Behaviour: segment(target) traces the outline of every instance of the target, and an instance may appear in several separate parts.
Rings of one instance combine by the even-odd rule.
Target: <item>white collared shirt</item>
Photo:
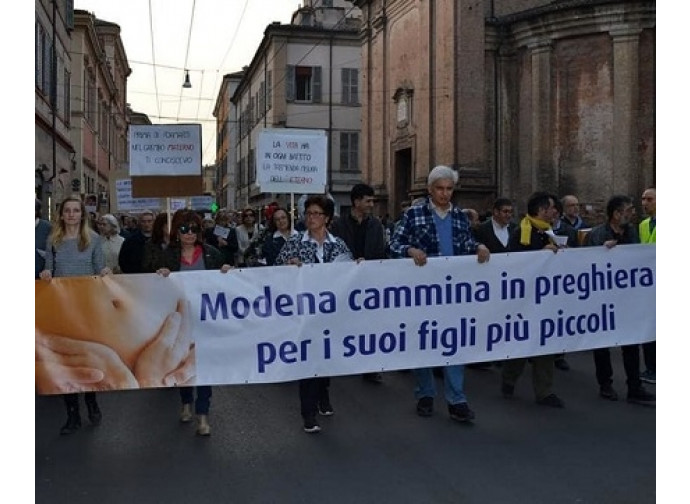
[[[491,218],[494,234],[496,236],[505,248],[508,245],[509,239],[508,225],[502,226],[492,218]]]
[[[442,209],[434,204],[432,200],[430,199],[429,198],[429,203],[432,210],[436,212],[438,216],[442,219],[444,219],[452,209],[452,203],[449,203],[448,207],[446,209]]]

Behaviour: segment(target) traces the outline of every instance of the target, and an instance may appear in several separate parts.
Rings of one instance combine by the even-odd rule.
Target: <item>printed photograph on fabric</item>
[[[40,394],[57,394],[88,391],[164,387],[180,385],[193,385],[196,373],[195,348],[189,329],[187,302],[177,284],[169,279],[151,275],[143,283],[139,277],[119,276],[57,278],[48,283],[36,281],[36,392]]]

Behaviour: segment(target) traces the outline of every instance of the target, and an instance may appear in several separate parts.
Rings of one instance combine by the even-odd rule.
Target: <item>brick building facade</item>
[[[460,171],[460,189],[456,195],[462,206],[486,210],[498,195],[513,198],[522,213],[526,198],[533,190],[549,190],[559,195],[574,193],[597,217],[613,192],[637,196],[655,181],[655,1],[572,0],[464,0],[431,2],[419,0],[360,0],[355,3],[362,9],[362,63],[363,97],[362,126],[363,178],[374,186],[383,197],[379,211],[396,215],[401,202],[426,193],[426,174],[437,164],[449,164]]]

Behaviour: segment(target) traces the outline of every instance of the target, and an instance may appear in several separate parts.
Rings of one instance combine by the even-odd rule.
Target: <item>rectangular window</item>
[[[341,80],[342,86],[341,103],[346,104],[355,105],[359,103],[358,94],[358,69],[344,68],[341,71]]]
[[[354,132],[340,132],[340,171],[359,171],[359,166],[358,162],[359,158],[358,133]]]
[[[255,149],[250,149],[248,159],[247,171],[248,175],[248,184],[250,185],[256,182],[255,154]]]
[[[267,73],[266,86],[266,110],[270,110],[272,107],[272,71],[269,70]]]
[[[44,40],[43,38],[44,28],[36,18],[35,27],[35,84],[37,88],[41,89],[43,68],[43,46]]]
[[[288,65],[286,80],[286,97],[287,101],[295,101],[321,103],[321,66],[300,66]]]
[[[63,102],[64,118],[65,122],[69,125],[70,121],[71,111],[70,99],[71,79],[71,74],[68,68],[64,68],[63,85]]]

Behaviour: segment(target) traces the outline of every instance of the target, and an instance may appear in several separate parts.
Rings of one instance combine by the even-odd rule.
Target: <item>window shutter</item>
[[[286,101],[291,102],[295,100],[295,65],[287,65],[286,76]]]
[[[349,69],[345,68],[341,68],[341,97],[340,104],[347,104],[349,100]]]
[[[313,67],[312,86],[312,97],[313,97],[312,101],[315,103],[321,103],[321,91],[322,87],[321,72],[322,68],[319,66],[315,66],[317,67]]]
[[[359,69],[351,69],[351,82],[350,89],[351,93],[349,99],[349,103],[354,104],[358,104],[359,102],[358,94],[359,78]]]

